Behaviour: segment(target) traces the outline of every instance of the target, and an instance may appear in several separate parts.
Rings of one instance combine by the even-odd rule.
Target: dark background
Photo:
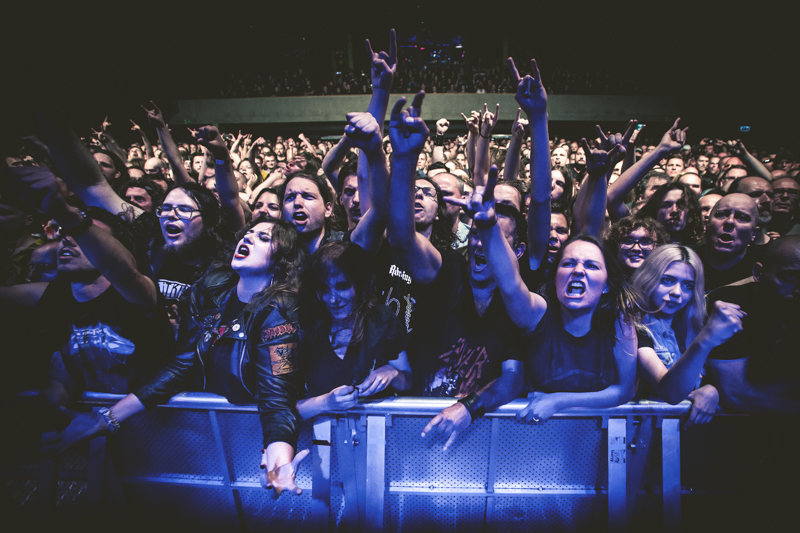
[[[615,75],[638,78],[649,94],[676,95],[683,124],[690,126],[690,143],[707,136],[747,139],[748,147],[776,148],[783,145],[795,151],[800,142],[795,124],[800,116],[796,102],[798,51],[795,17],[761,1],[741,11],[729,4],[713,7],[649,4],[623,9],[622,4],[595,5],[591,8],[568,2],[548,7],[491,2],[479,9],[462,2],[442,4],[424,2],[390,5],[361,1],[324,3],[308,2],[246,4],[234,2],[174,6],[142,3],[86,4],[79,6],[19,5],[6,8],[2,39],[4,142],[35,130],[30,111],[33,98],[48,98],[64,106],[82,136],[109,114],[117,137],[124,145],[136,138],[128,130],[128,117],[146,122],[139,105],[154,99],[168,117],[176,99],[206,96],[229,71],[241,72],[251,68],[294,71],[300,62],[323,82],[335,74],[334,52],[347,50],[347,34],[352,34],[356,70],[367,64],[362,39],[370,37],[376,50],[387,49],[389,28],[396,28],[399,35],[462,35],[469,61],[490,65],[502,60],[504,36],[508,36],[508,52],[522,65],[535,56],[547,85],[547,73],[558,66],[572,70],[603,69]],[[740,125],[751,126],[751,133],[739,134]],[[563,128],[571,136],[578,125]],[[558,123],[550,131],[560,135]]]

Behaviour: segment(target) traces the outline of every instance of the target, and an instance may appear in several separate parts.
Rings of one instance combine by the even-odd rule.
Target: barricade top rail
[[[379,400],[363,400],[346,412],[352,414],[377,415],[434,416],[455,402],[455,398],[399,397],[391,397]],[[555,414],[552,418],[567,418],[645,416],[679,417],[690,411],[691,403],[685,400],[676,406],[656,401],[641,400],[615,407],[603,409],[585,408],[574,408]],[[182,392],[172,397],[162,408],[212,410],[242,412],[258,412],[255,404],[230,404],[225,397],[209,393],[193,392]],[[93,392],[82,392],[80,403],[87,406],[111,405],[122,399],[125,395]],[[513,417],[529,403],[524,397],[512,401],[491,412],[487,412],[485,416],[509,418]],[[34,400],[38,395],[39,391],[26,391],[17,394],[17,399],[24,402]],[[341,414],[346,411],[335,412]]]

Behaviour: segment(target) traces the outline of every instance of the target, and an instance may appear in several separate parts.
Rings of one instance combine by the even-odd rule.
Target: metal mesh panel
[[[504,533],[537,531],[592,531],[592,532],[608,530],[606,497],[587,497],[544,495],[535,497],[496,497],[494,503],[493,522],[487,525],[486,531],[495,531]]]
[[[88,442],[84,442],[61,454],[58,459],[60,470],[86,470],[88,466],[89,444]]]
[[[485,498],[464,496],[439,496],[399,495],[395,494],[387,497],[384,527],[384,531],[391,532],[410,532],[414,533],[432,531],[439,533],[458,533],[484,530]]]
[[[222,529],[231,530],[236,528],[238,520],[232,494],[228,488],[201,487],[177,485],[146,484],[129,486],[127,492],[134,516],[140,516],[143,521],[159,522],[163,524],[180,524],[181,529],[196,528],[209,530]]]
[[[270,495],[267,491],[261,489],[239,490],[248,531],[278,531],[282,532],[307,531],[311,532],[313,526],[310,520],[311,491],[304,491],[302,495],[298,496],[286,494],[275,500]]]
[[[208,412],[182,411],[164,410],[150,411],[126,421],[120,432],[122,474],[130,476],[150,476],[193,479],[200,481],[222,481],[223,475],[222,466],[212,434]]]
[[[330,508],[329,521],[329,531],[339,531],[339,527],[342,522],[345,510],[344,508],[345,502],[343,490],[341,486],[332,486],[331,489]]]
[[[495,488],[592,489],[607,485],[607,472],[606,457],[607,439],[598,419],[552,420],[542,424],[530,424],[504,419],[500,421],[500,435]]]
[[[390,486],[403,487],[485,488],[488,465],[491,423],[490,419],[479,419],[472,423],[469,428],[462,433],[448,452],[441,452],[445,441],[442,437],[429,436],[424,439],[420,437],[421,431],[430,420],[430,417],[398,417],[393,417],[392,426],[387,428],[386,469]]]
[[[262,434],[259,417],[251,413],[245,413],[217,412],[217,418],[224,450],[233,481],[259,483],[259,477],[262,442]],[[309,457],[300,464],[296,477],[296,483],[304,487],[311,487],[311,460]],[[311,421],[306,421],[300,424],[300,437],[298,441],[298,451],[311,448]],[[213,438],[209,431],[209,440]]]

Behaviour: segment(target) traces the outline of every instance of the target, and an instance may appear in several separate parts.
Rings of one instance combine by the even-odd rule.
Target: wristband
[[[64,236],[74,236],[79,235],[86,232],[91,227],[93,223],[93,219],[85,214],[83,220],[76,226],[70,229],[68,229],[61,227],[60,234]]]
[[[444,146],[444,134],[436,134],[432,136],[432,138],[434,146]]]
[[[479,396],[473,392],[467,396],[458,400],[458,403],[461,403],[466,408],[470,415],[472,421],[483,416],[485,414],[486,410]]]
[[[216,166],[217,165],[223,165],[223,166],[227,164],[227,160],[215,159]]]
[[[479,129],[479,136],[485,139],[491,140],[492,135],[490,134],[487,136],[482,135]]]
[[[120,424],[111,410],[106,407],[102,407],[97,412],[99,417],[105,424],[107,428],[112,434],[117,432],[120,428]]]

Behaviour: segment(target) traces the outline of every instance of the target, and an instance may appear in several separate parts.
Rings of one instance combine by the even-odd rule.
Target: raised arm
[[[338,190],[338,176],[339,170],[346,157],[349,153],[351,149],[349,138],[344,133],[339,141],[325,156],[322,163],[322,168],[325,175],[332,185],[334,190]]]
[[[552,185],[548,132],[547,97],[535,59],[531,59],[532,75],[521,78],[512,58],[508,58],[508,64],[512,79],[517,85],[515,99],[528,117],[531,139],[530,168],[531,187],[530,202],[527,215],[528,225],[528,257],[531,270],[537,270],[545,259],[549,240],[550,216],[551,212],[550,199]]]
[[[741,140],[737,140],[734,148],[748,166],[752,168],[757,175],[771,182],[773,178],[771,172],[761,163],[759,159],[754,157],[747,149]]]
[[[520,118],[521,108],[518,108],[517,116],[512,126],[511,135],[507,151],[504,169],[504,179],[509,180],[514,180],[519,178],[519,171],[522,145],[528,125],[528,120]]]
[[[183,161],[177,146],[171,135],[168,126],[164,121],[163,116],[160,110],[152,100],[151,103],[153,109],[151,110],[141,106],[146,113],[148,119],[151,124],[155,125],[160,142],[171,168],[173,179],[179,185],[195,181],[189,175],[183,165]]]
[[[388,201],[389,173],[382,147],[382,136],[377,122],[370,113],[351,113],[347,115],[348,124],[345,128],[345,134],[348,138],[351,145],[360,149],[368,163],[369,185],[367,194],[371,196],[368,209],[363,215],[351,234],[350,240],[357,244],[370,254],[376,254],[382,241],[388,218]]]
[[[155,307],[157,300],[157,288],[152,280],[138,271],[134,255],[107,231],[93,224],[91,219],[85,217],[74,207],[68,204],[62,193],[55,176],[45,167],[15,167],[12,171],[19,181],[24,194],[48,216],[55,219],[61,226],[63,231],[78,244],[87,258],[128,302],[151,308]]]
[[[154,153],[152,145],[143,129],[138,125],[131,119],[130,121],[132,125],[131,130],[139,133],[142,139],[145,149],[146,156],[148,159],[154,157]]]
[[[399,252],[412,277],[421,284],[427,284],[434,280],[442,264],[441,254],[426,237],[416,231],[414,219],[415,187],[415,174],[417,159],[430,132],[420,114],[424,93],[420,92],[415,98],[409,110],[403,111],[405,99],[401,98],[394,106],[390,120],[389,131],[393,152],[393,161],[389,192],[389,197],[393,207],[389,213],[387,233],[390,245]]]
[[[432,152],[432,162],[445,162],[444,145],[444,141],[443,136],[449,128],[450,122],[444,118],[440,118],[436,123],[436,138],[434,141],[434,146]]]
[[[681,130],[678,126],[680,119],[679,117],[670,129],[665,133],[656,149],[644,155],[641,159],[626,170],[607,188],[607,207],[612,223],[627,216],[631,213],[623,202],[625,197],[648,172],[664,157],[671,151],[679,149],[685,143],[687,128]],[[630,146],[628,151],[633,152]]]
[[[103,121],[100,132],[93,131],[104,147],[106,149],[114,153],[124,161],[128,161],[128,155],[114,138],[110,132],[110,128],[111,124],[106,116]]]
[[[195,137],[198,143],[210,151],[215,160],[215,172],[217,189],[222,210],[228,218],[234,231],[240,230],[246,225],[243,211],[239,198],[239,189],[234,173],[231,159],[227,148],[217,128],[213,126],[204,126],[196,133]]]
[[[581,142],[586,155],[588,175],[576,198],[574,210],[576,228],[579,233],[585,233],[601,237],[606,210],[607,198],[607,185],[609,176],[614,166],[624,154],[620,150],[620,145],[612,142],[605,143],[607,139],[603,134],[598,125],[596,129],[604,142],[602,149],[592,150],[584,137]]]
[[[489,151],[492,131],[497,123],[499,116],[499,102],[496,106],[494,113],[489,112],[486,104],[484,104],[484,112],[481,118],[475,156],[475,167],[473,173],[473,179],[476,186],[485,186],[491,161]]]
[[[467,162],[470,175],[474,174],[477,143],[479,136],[479,129],[481,116],[479,112],[472,110],[469,119],[462,112],[461,115],[465,120],[468,133],[466,148]]]
[[[53,160],[69,188],[87,205],[100,207],[113,214],[124,215],[129,221],[139,216],[144,210],[125,201],[116,194],[104,177],[101,170],[94,158],[59,112],[42,107],[37,110],[37,116],[42,132],[44,141],[50,150]]]

